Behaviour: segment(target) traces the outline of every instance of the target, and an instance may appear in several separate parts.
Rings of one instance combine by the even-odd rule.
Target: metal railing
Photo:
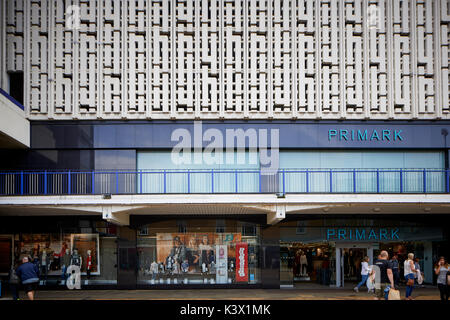
[[[6,171],[0,172],[0,195],[73,195],[96,194],[156,194],[177,193],[182,194],[199,193],[321,193],[450,193],[450,178],[448,169],[281,169],[272,175],[265,175],[263,171],[256,169],[212,169],[208,170],[188,169],[181,170],[144,170],[78,171]]]

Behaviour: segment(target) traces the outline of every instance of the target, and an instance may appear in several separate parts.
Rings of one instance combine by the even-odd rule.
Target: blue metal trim
[[[238,193],[238,171],[236,170],[234,171],[235,175],[235,193]]]
[[[306,193],[309,193],[309,172],[307,168],[306,171]]]
[[[423,173],[423,193],[426,193],[427,188],[426,181],[426,171],[424,168]]]
[[[379,180],[380,177],[379,176],[379,169],[377,169],[376,172],[376,177],[377,193],[381,192],[380,191],[380,187]]]
[[[44,193],[46,196],[47,192],[47,171],[45,171],[44,174]]]
[[[71,172],[69,169],[68,174],[68,193],[70,196],[71,192]]]
[[[330,191],[328,192],[332,193],[333,192],[332,189],[333,191],[332,185],[333,181],[332,174],[332,170],[330,169],[329,171],[330,175],[330,179],[329,177],[330,183]]]
[[[401,168],[399,172],[400,172],[400,193],[403,193],[403,172]]]
[[[91,190],[93,195],[94,193],[95,195],[95,171],[92,171],[92,177],[91,175],[92,180],[91,182],[92,184]]]
[[[25,109],[23,105],[7,93],[4,90],[0,88],[0,93],[17,106],[24,111]]]
[[[189,168],[187,172],[188,184],[188,193],[190,193],[190,172]]]
[[[212,169],[211,172],[211,193],[214,193],[214,169]]]

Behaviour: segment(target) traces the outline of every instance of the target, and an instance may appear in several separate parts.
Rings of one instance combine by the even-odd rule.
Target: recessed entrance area
[[[336,269],[336,287],[344,287],[347,285],[356,285],[361,279],[361,263],[365,256],[369,257],[369,265],[373,264],[373,248],[371,244],[361,243],[344,243],[340,244],[336,244],[336,254],[337,258]]]
[[[312,288],[335,286],[335,249],[331,244],[324,242],[303,243],[301,242],[282,242],[280,245],[280,281],[281,287]]]

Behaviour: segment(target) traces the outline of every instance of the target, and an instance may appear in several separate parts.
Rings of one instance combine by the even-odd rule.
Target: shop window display
[[[15,236],[15,260],[19,261],[25,256],[30,257],[32,262],[37,265],[40,272],[40,277],[45,283],[49,277],[57,276],[61,280],[66,280],[68,276],[66,272],[70,265],[76,265],[80,267],[82,275],[87,274],[89,277],[91,274],[100,275],[100,262],[98,258],[99,246],[99,238],[98,234],[20,234]]]
[[[154,285],[193,284],[205,284],[212,285],[216,284],[249,283],[259,283],[258,252],[259,244],[256,236],[244,236],[240,233],[220,232],[189,232],[183,233],[157,232],[150,236],[138,236],[139,269],[138,274],[138,283]]]

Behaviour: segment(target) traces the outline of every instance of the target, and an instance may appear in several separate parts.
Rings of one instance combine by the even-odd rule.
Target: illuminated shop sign
[[[328,228],[326,232],[326,240],[331,241],[396,241],[400,240],[398,228]]]
[[[367,130],[369,129],[362,130],[334,129],[328,129],[328,140],[330,141],[334,140],[343,141],[371,141],[369,142],[378,141],[387,141],[385,142],[394,141],[404,141],[402,130],[380,129]]]

